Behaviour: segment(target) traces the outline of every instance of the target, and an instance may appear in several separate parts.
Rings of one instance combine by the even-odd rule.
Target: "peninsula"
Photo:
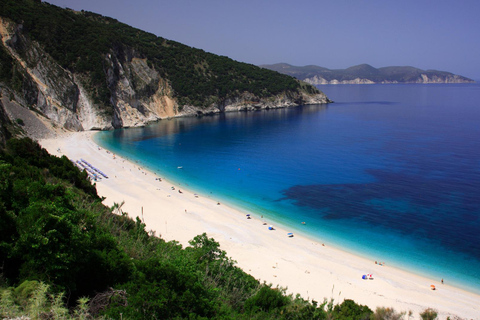
[[[3,0],[0,9],[0,69],[1,93],[5,98],[3,108],[28,110],[39,115],[56,126],[75,131],[107,129],[138,126],[164,118],[189,115],[199,115],[239,110],[251,110],[328,103],[328,97],[315,87],[292,77],[210,53],[136,29],[111,18],[84,11],[79,12],[32,0]],[[22,120],[22,112],[13,112]]]
[[[279,64],[261,65],[264,68],[297,78],[313,85],[336,84],[373,84],[377,83],[384,84],[407,83],[473,83],[473,80],[462,76],[453,74],[449,72],[433,70],[423,70],[408,66],[395,66],[375,68],[367,64],[363,64],[350,67],[346,69],[329,69],[315,65],[301,66],[295,66],[284,63],[277,63]]]

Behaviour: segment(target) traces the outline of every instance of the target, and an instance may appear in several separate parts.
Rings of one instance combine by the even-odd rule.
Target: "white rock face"
[[[339,84],[373,84],[377,83],[386,84],[393,84],[400,83],[397,81],[387,81],[375,82],[369,79],[358,78],[351,80],[344,80],[340,81],[336,79],[331,80],[327,80],[322,77],[316,75],[316,76],[304,79],[304,81],[313,85]],[[458,75],[448,75],[444,77],[433,76],[431,77],[425,74],[421,74],[416,80],[404,82],[407,83],[422,83],[426,84],[431,83],[466,83],[465,79]]]
[[[108,118],[101,116],[101,113],[99,112],[86,93],[84,88],[82,86],[78,81],[76,81],[79,91],[77,108],[77,112],[78,118],[81,123],[84,130],[107,130],[113,128],[112,126],[108,124]]]
[[[353,80],[344,80],[340,81],[335,79],[329,81],[319,76],[315,76],[310,78],[306,78],[304,81],[313,85],[337,84],[372,84],[376,83],[368,79],[365,79],[357,78]]]
[[[453,75],[448,75],[444,78],[441,78],[437,76],[428,77],[426,74],[421,74],[421,80],[417,81],[417,83],[465,83],[465,81],[461,76],[452,74]]]

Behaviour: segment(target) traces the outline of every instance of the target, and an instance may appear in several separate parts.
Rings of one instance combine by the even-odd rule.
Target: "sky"
[[[369,64],[377,68],[388,66],[411,66],[426,70],[431,69],[446,71],[480,80],[480,0],[329,0],[120,0],[42,0],[61,7],[95,12],[164,38],[175,41],[216,54],[226,56],[238,61],[258,65],[284,62],[297,66],[316,65],[332,69],[341,69],[364,63]]]

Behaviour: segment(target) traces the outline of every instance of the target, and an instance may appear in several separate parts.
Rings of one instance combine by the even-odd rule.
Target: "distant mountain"
[[[294,66],[284,63],[280,63],[269,65],[261,65],[260,67],[276,71],[283,74],[289,75],[314,85],[323,84],[362,84],[385,83],[470,83],[474,82],[473,80],[462,76],[443,71],[431,70],[422,70],[417,68],[406,66],[393,66],[389,67],[375,68],[367,64],[363,64],[344,69],[329,69],[314,65],[302,66]]]

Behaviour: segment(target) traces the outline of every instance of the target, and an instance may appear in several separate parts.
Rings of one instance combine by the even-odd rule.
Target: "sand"
[[[357,303],[367,305],[374,311],[377,307],[392,307],[397,311],[403,311],[412,313],[411,319],[420,319],[419,313],[428,308],[437,309],[440,319],[460,317],[466,319],[480,319],[480,296],[449,285],[447,278],[444,285],[438,279],[428,279],[396,268],[387,262],[384,266],[341,250],[328,243],[322,244],[296,233],[292,238],[286,236],[289,231],[270,221],[265,221],[253,212],[244,212],[230,207],[207,195],[197,194],[180,183],[167,182],[161,175],[150,172],[129,161],[98,146],[92,139],[94,132],[60,134],[57,138],[41,140],[40,144],[52,154],[58,156],[65,155],[73,161],[85,159],[110,177],[96,183],[99,196],[105,197],[104,204],[111,206],[115,203],[124,203],[121,209],[133,218],[139,216],[145,223],[148,229],[167,241],[175,240],[184,246],[194,237],[205,232],[216,240],[232,259],[236,260],[239,267],[262,282],[286,288],[288,293],[300,294],[303,298],[322,302],[325,298],[340,303],[345,299],[352,299]],[[373,274],[374,280],[362,280],[362,274]],[[276,230],[267,230],[271,223]],[[251,214],[251,219],[246,219],[246,214]],[[435,284],[435,292],[429,288]]]

